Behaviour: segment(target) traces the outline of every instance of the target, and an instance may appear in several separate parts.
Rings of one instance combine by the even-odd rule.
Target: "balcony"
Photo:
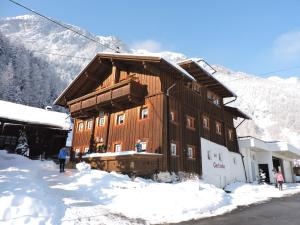
[[[79,112],[86,111],[93,109],[121,109],[131,104],[129,103],[135,104],[139,104],[143,102],[146,95],[146,86],[141,84],[136,81],[132,79],[128,79],[109,87],[96,91],[73,100],[68,102],[69,109],[71,114],[75,114]]]

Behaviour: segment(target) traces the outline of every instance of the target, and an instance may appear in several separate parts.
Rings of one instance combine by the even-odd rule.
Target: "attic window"
[[[215,105],[220,106],[220,97],[214,93],[210,91],[207,91],[207,99]]]

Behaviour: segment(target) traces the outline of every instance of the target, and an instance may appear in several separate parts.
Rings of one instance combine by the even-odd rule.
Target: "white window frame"
[[[187,147],[187,152],[188,158],[192,159],[193,157],[194,159],[194,150],[193,152],[194,148],[190,146]]]
[[[100,126],[104,126],[105,124],[105,116],[100,116],[98,122],[99,127]]]
[[[142,147],[142,150],[145,151],[146,151],[147,147],[147,142],[145,141],[144,141],[140,142],[140,143]]]
[[[125,114],[118,114],[116,117],[116,123],[117,125],[121,125],[125,123]]]
[[[149,116],[149,108],[147,107],[142,107],[141,110],[140,115],[140,119],[147,119]]]
[[[175,120],[175,112],[171,111],[170,114],[170,120],[174,122]]]
[[[87,129],[90,130],[92,129],[93,124],[93,120],[88,120],[87,123]]]
[[[84,122],[79,122],[78,125],[78,131],[81,132],[84,130]]]
[[[121,152],[122,150],[122,145],[120,144],[115,144],[114,147],[114,151],[117,152]]]
[[[170,150],[171,152],[171,156],[176,156],[177,154],[177,145],[175,143],[171,143],[171,147],[170,145],[171,149]]]
[[[216,132],[218,135],[222,135],[222,124],[220,122],[216,121]]]
[[[209,118],[207,116],[203,116],[203,126],[205,129],[209,129],[210,128],[209,125]],[[205,121],[207,122],[204,122]]]
[[[195,118],[191,116],[187,115],[186,118],[186,125],[188,128],[195,129]]]

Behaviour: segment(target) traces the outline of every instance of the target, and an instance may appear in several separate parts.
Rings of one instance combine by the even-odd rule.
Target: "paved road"
[[[215,217],[198,220],[179,223],[181,225],[300,225],[300,193],[292,196],[276,199],[270,201],[262,204],[245,207],[240,208],[230,213]]]

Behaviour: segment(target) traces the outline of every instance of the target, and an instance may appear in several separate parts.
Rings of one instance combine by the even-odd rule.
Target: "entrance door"
[[[272,157],[273,165],[273,166],[276,170],[278,172],[279,171],[283,172],[282,169],[283,169],[282,164],[282,160],[278,158],[274,157]]]
[[[258,165],[259,169],[259,173],[260,181],[268,183],[270,183],[270,179],[269,172],[268,164],[260,164]]]

